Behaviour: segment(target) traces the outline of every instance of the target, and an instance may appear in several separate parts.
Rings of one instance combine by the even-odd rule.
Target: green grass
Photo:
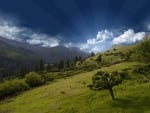
[[[136,82],[136,80],[128,80],[124,81],[121,85],[114,87],[114,91],[116,99],[115,101],[112,101],[108,91],[106,90],[100,91],[98,92],[92,91],[87,87],[91,82],[91,78],[99,69],[93,71],[73,76],[63,79],[59,79],[47,85],[36,88],[25,92],[21,94],[16,97],[2,101],[0,104],[0,113],[150,113],[150,101],[149,94],[150,96],[150,91],[148,88],[148,83]],[[105,70],[110,71],[117,70],[121,70],[125,68],[132,68],[137,66],[138,65],[143,65],[143,63],[133,62],[124,62],[126,63],[122,63],[114,65],[110,67],[106,67],[101,70]]]

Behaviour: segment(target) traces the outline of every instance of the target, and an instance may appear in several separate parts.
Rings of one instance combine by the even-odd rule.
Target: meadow
[[[97,71],[102,70],[112,71],[115,70],[120,70],[128,68],[133,68],[139,65],[143,65],[143,63],[133,62],[126,62],[118,64],[109,67],[105,67],[101,69],[97,69],[93,71],[88,72],[65,78],[60,79],[56,79],[56,80],[45,85],[40,87],[34,88],[28,91],[24,92],[17,96],[9,99],[9,98],[4,101],[3,100],[0,104],[0,113],[150,113],[150,107],[149,109],[150,102],[148,84],[147,82],[140,81],[140,80],[145,78],[141,75],[132,75],[131,73],[131,78],[132,79],[123,81],[123,83],[117,86],[113,89],[115,93],[116,100],[112,101],[109,93],[107,90],[97,91],[93,91],[88,88],[88,86],[91,82],[91,78]],[[135,77],[135,76],[139,76],[140,77]]]

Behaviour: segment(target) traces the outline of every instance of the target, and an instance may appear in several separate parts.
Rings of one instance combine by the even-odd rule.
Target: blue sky
[[[150,6],[149,8],[150,0],[0,0],[0,36],[5,38],[35,45],[38,45],[46,47],[51,47],[59,45],[64,45],[68,47],[71,46],[76,46],[83,50],[88,51],[100,52],[108,49],[112,46],[118,44],[129,44],[134,43],[137,41],[142,40],[145,35],[150,29]]]

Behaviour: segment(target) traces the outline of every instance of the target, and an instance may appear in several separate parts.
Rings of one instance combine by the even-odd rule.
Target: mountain
[[[25,66],[25,67],[29,67],[32,71],[34,67],[35,69],[35,64],[37,64],[41,58],[44,62],[49,62],[54,63],[58,62],[61,60],[74,59],[76,55],[77,56],[87,57],[88,53],[84,52],[79,49],[74,47],[69,48],[59,45],[61,46],[51,47],[44,47],[32,45],[25,43],[18,42],[16,41],[10,40],[0,37],[0,75],[4,73],[6,74],[10,69],[12,72],[13,73],[17,71],[21,68]],[[10,74],[9,72],[8,75]]]
[[[88,53],[84,52],[79,49],[74,47],[69,48],[59,45],[61,46],[51,47],[44,47],[32,45],[26,44],[28,43],[23,43],[15,41],[5,39],[0,37],[0,56],[9,57],[7,58],[12,58],[29,59],[42,59],[46,61],[56,62],[61,60],[72,59],[76,56],[80,56],[84,57],[88,55]]]

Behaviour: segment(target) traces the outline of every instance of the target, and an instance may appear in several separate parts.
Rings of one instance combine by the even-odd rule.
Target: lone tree
[[[113,87],[121,83],[122,81],[122,79],[119,73],[116,71],[110,73],[102,71],[97,72],[93,77],[92,80],[93,84],[91,85],[89,85],[89,86],[91,90],[101,90],[108,89],[110,91],[110,95],[111,95],[113,101],[115,99],[113,91]]]

